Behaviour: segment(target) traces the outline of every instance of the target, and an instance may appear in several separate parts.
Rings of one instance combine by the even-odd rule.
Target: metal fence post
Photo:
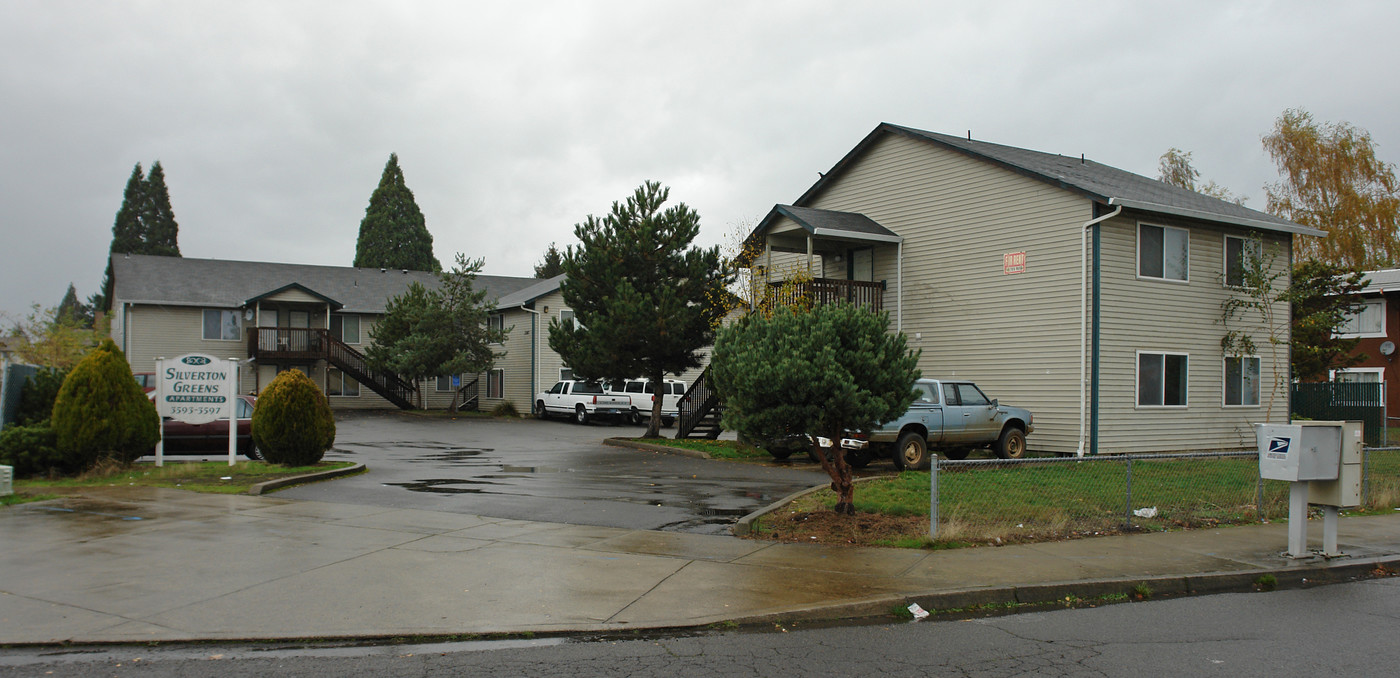
[[[1371,449],[1368,447],[1363,449],[1362,481],[1361,482],[1361,503],[1363,507],[1368,504],[1369,484],[1369,476]]]
[[[1127,454],[1126,459],[1127,463],[1126,468],[1125,517],[1125,527],[1132,527],[1132,457]]]
[[[930,516],[929,539],[937,539],[938,507],[939,503],[938,488],[938,482],[939,460],[937,454],[931,454],[930,478]]]

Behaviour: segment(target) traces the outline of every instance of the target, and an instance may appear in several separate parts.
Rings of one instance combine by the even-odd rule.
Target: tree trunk
[[[650,384],[652,388],[650,413],[647,430],[643,437],[648,438],[660,438],[660,429],[661,413],[664,401],[664,395],[660,390],[665,386],[664,379],[664,372],[652,375]]]
[[[832,478],[831,489],[839,497],[834,510],[837,514],[854,515],[855,511],[853,503],[853,477],[852,470],[845,456],[845,450],[839,446],[839,433],[833,436],[826,436],[832,443],[832,458],[828,458],[825,450],[814,435],[811,445],[823,469]]]

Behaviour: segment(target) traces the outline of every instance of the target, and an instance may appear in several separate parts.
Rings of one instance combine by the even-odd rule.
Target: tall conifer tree
[[[147,254],[180,257],[178,242],[178,224],[175,219],[161,162],[156,161],[149,172],[143,187],[142,203],[140,212],[142,232],[142,253]]]
[[[391,154],[382,174],[379,184],[373,193],[360,226],[353,266],[358,267],[400,269],[441,272],[441,265],[432,252],[433,238],[426,228],[424,217],[404,179],[396,154]]]
[[[720,302],[730,277],[721,262],[718,246],[705,250],[691,246],[699,231],[699,213],[682,203],[662,210],[670,190],[648,181],[623,203],[614,202],[610,214],[600,219],[591,215],[574,229],[581,245],[569,247],[563,257],[563,270],[567,277],[560,287],[565,302],[575,314],[576,322],[565,325],[553,320],[549,329],[549,344],[579,376],[617,381],[642,375],[659,385],[666,374],[677,374],[700,365],[699,349],[711,345],[724,310]],[[646,437],[658,436],[662,399],[654,400]]]

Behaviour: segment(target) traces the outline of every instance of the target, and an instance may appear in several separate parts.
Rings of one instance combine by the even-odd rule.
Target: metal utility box
[[[1320,480],[1309,483],[1308,503],[1318,505],[1342,507],[1352,507],[1361,505],[1361,487],[1364,439],[1362,423],[1354,421],[1340,422],[1341,442],[1339,472],[1335,480]]]
[[[1295,482],[1319,480],[1336,480],[1339,476],[1342,442],[1342,422],[1304,422],[1296,424],[1257,424],[1256,429],[1260,458],[1260,474],[1262,478]]]
[[[4,496],[13,494],[13,489],[12,485],[13,479],[13,467],[9,466],[0,466],[0,496]]]

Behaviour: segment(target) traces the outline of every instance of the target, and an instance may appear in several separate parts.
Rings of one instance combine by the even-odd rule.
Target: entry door
[[[850,263],[848,273],[850,280],[858,281],[873,282],[873,248],[851,250],[849,254]]]
[[[289,333],[290,350],[302,352],[311,350],[311,339],[309,331],[295,331]],[[309,311],[289,311],[287,315],[290,329],[309,330]]]

